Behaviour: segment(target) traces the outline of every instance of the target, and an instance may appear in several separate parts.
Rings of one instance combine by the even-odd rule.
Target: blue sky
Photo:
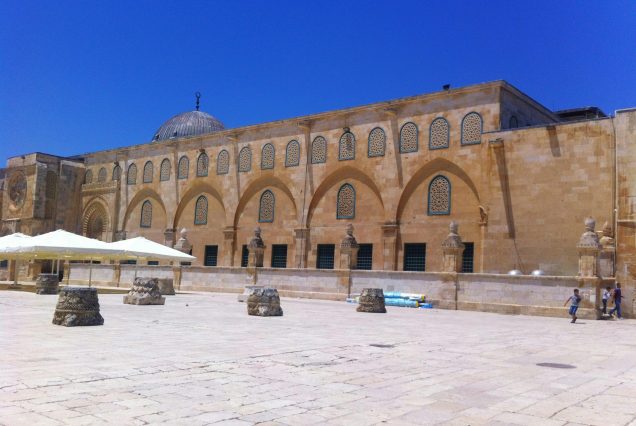
[[[446,82],[455,87],[504,78],[552,110],[595,105],[610,113],[617,109],[636,106],[636,2],[632,1],[435,1],[224,1],[52,1],[4,0],[0,4],[0,166],[10,156],[36,151],[68,155],[148,142],[160,124],[178,112],[194,109],[194,91],[203,92],[201,109],[221,119],[228,128],[303,115],[439,90]]]

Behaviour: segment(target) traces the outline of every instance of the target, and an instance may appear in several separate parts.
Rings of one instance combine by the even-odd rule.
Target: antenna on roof
[[[199,111],[200,103],[201,93],[197,91],[195,94],[196,98],[196,111]]]

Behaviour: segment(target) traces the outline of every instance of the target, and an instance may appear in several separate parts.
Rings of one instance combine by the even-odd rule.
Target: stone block
[[[127,295],[123,299],[124,304],[145,305],[165,305],[165,299],[160,292],[157,278],[138,278],[135,278],[133,286]]]
[[[157,279],[159,291],[160,291],[161,295],[175,295],[175,292],[173,282],[174,280],[171,278],[159,278],[161,279]]]
[[[83,287],[66,287],[60,290],[58,299],[52,323],[58,325],[69,326],[86,326],[103,325],[104,320],[99,311],[99,304],[97,291],[95,288]]]
[[[280,303],[280,298],[277,290],[273,288],[255,288],[249,296],[247,300],[247,307],[248,315],[259,316],[282,316],[283,312]]]
[[[53,295],[58,294],[59,278],[57,274],[41,273],[38,277],[36,281],[36,294],[40,294]]]
[[[359,305],[357,308],[357,312],[382,313],[386,313],[385,300],[383,290],[379,288],[367,288],[363,289],[359,298]]]
[[[245,286],[244,289],[243,293],[238,294],[237,297],[237,301],[240,302],[245,302],[255,289],[261,289],[264,287],[262,286]]]

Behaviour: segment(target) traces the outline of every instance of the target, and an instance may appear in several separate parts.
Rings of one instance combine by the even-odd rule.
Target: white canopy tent
[[[166,246],[147,239],[143,237],[137,237],[129,239],[117,241],[109,244],[110,246],[120,250],[124,253],[126,258],[136,258],[135,269],[135,279],[137,276],[137,263],[140,258],[156,260],[164,260],[186,262],[190,262],[197,258],[190,255]]]
[[[112,247],[107,243],[98,240],[85,237],[63,230],[58,230],[33,237],[28,237],[21,240],[14,239],[5,244],[0,240],[0,258],[4,257],[14,259],[30,259],[57,260],[57,268],[59,271],[59,260],[90,260],[92,265],[92,261],[118,258],[123,255],[122,251]],[[89,287],[92,280],[92,266],[89,275]]]
[[[17,287],[17,276],[18,278],[17,267],[18,257],[12,256],[8,254],[2,252],[2,248],[12,248],[17,247],[26,243],[31,237],[27,235],[20,233],[16,233],[0,237],[0,260],[15,260],[16,264],[14,274],[14,280],[13,285]]]

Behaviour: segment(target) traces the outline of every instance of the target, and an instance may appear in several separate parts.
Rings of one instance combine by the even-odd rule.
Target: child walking
[[[579,303],[581,300],[578,289],[574,289],[573,295],[571,296],[565,301],[564,306],[566,306],[568,302],[571,302],[569,313],[572,317],[571,323],[575,323],[577,319],[576,313],[578,309]]]

